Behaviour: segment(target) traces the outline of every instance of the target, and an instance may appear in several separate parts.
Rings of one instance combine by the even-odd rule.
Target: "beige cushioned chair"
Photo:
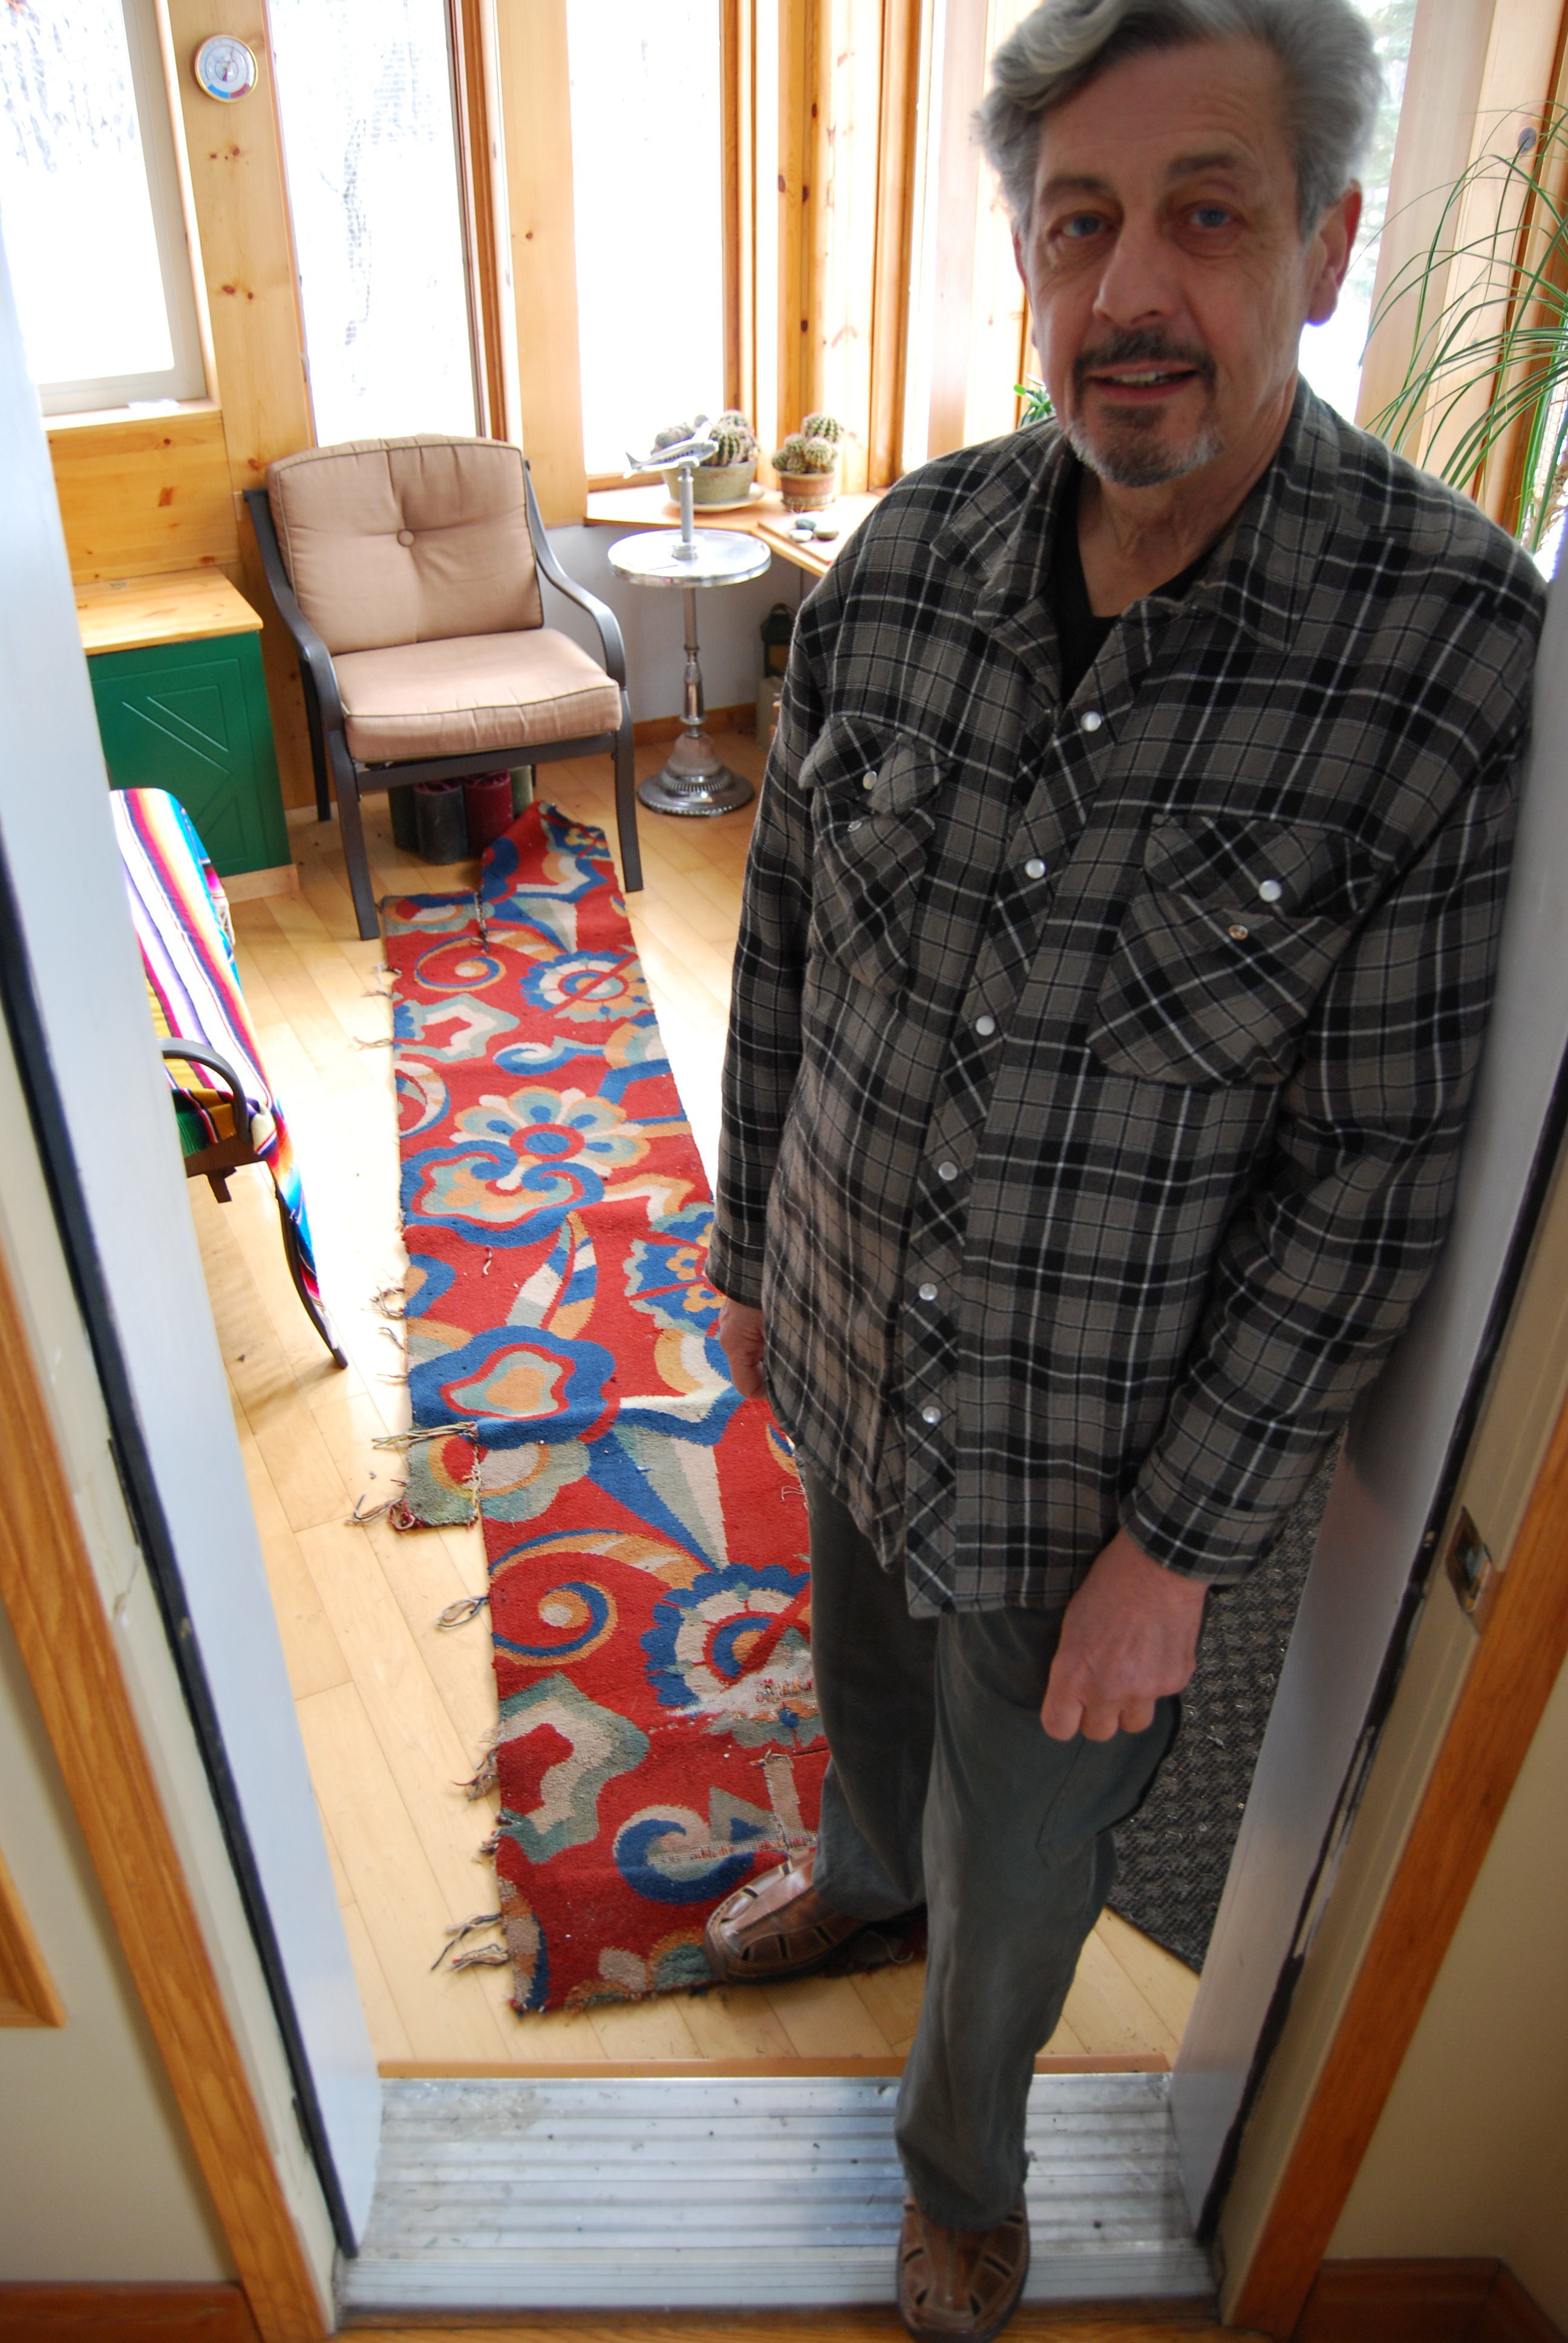
[[[360,935],[378,932],[358,804],[362,793],[599,750],[614,755],[618,835],[626,889],[641,887],[625,657],[618,625],[608,608],[566,576],[548,544],[521,450],[500,441],[425,437],[350,443],[300,452],[271,465],[266,488],[246,492],[270,588],[299,652],[321,817],[329,815],[328,780],[337,800]],[[600,639],[602,664],[544,619],[539,575],[593,618]]]

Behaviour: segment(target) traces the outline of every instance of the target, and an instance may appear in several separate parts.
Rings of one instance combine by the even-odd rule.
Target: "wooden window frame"
[[[850,436],[840,479],[845,491],[888,487],[900,470],[909,378],[909,300],[917,186],[918,114],[922,68],[922,0],[719,0],[721,148],[723,159],[723,399],[753,421],[766,458],[781,436],[830,397],[829,345],[847,329],[864,338],[854,396],[841,417]],[[518,338],[519,434],[530,456],[547,521],[578,519],[588,492],[632,485],[638,476],[588,472],[582,451],[566,0],[533,0],[528,10],[501,15],[497,79],[505,144],[508,214],[518,317],[534,324]],[[874,196],[857,221],[851,250],[829,247],[839,103],[848,70],[834,36],[848,9],[866,35],[854,57],[859,166]]]
[[[477,427],[481,436],[515,440],[518,435],[518,335],[507,249],[506,167],[498,100],[498,60],[496,0],[447,0],[458,178],[467,283],[470,338]]]

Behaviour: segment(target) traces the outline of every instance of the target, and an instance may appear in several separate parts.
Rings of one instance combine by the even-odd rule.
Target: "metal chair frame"
[[[568,577],[549,546],[526,458],[524,464],[528,522],[538,575],[592,619],[600,637],[605,671],[619,688],[622,718],[618,729],[558,742],[522,743],[466,756],[361,765],[352,757],[347,742],[346,719],[330,653],[298,606],[284,562],[265,488],[245,490],[267,585],[297,650],[312,750],[318,819],[331,819],[331,793],[336,796],[349,880],[360,938],[372,940],[380,931],[359,810],[362,795],[432,780],[467,778],[505,768],[601,752],[614,759],[617,823],[625,891],[642,888],[637,816],[632,725],[624,644],[618,620],[608,606]]]

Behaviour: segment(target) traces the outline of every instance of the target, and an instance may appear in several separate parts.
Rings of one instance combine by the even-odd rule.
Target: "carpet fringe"
[[[465,1597],[447,1604],[439,1614],[437,1623],[438,1629],[450,1629],[468,1624],[488,1605],[490,1598],[487,1592],[479,1594]]]
[[[510,1964],[510,1955],[505,1945],[491,1945],[476,1947],[457,1954],[450,1963],[450,1969],[455,1972],[483,1967],[508,1967]]]
[[[443,1932],[447,1941],[430,1966],[429,1974],[435,1974],[466,1938],[476,1931],[501,1925],[501,1914],[498,1911],[472,1916],[466,1921],[448,1925]],[[475,1965],[470,1956],[461,1956],[452,1961],[453,1968]],[[492,1953],[500,1949],[505,1959],[504,1948],[487,1947],[482,1950]]]

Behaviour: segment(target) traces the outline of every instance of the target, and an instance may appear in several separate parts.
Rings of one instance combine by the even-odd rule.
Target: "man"
[[[830,1762],[815,1860],[770,1874],[714,1915],[709,1956],[728,1977],[779,1978],[812,1966],[867,1923],[925,1904],[930,1947],[922,2020],[900,2092],[897,2136],[910,2189],[900,2256],[900,2308],[914,2335],[990,2337],[1010,2315],[1027,2270],[1023,2128],[1029,2080],[1112,1879],[1111,1827],[1136,1805],[1171,1741],[1210,1586],[1239,1582],[1265,1550],[1408,1314],[1440,1246],[1491,984],[1543,591],[1532,567],[1473,508],[1339,419],[1297,382],[1300,331],[1332,314],[1360,215],[1354,172],[1378,96],[1371,41],[1350,0],[1044,0],[1000,52],[981,124],[1009,199],[1054,423],[927,465],[887,496],[802,611],[746,885],[711,1270],[737,1384],[768,1391],[797,1447],[811,1521],[814,1649]]]

